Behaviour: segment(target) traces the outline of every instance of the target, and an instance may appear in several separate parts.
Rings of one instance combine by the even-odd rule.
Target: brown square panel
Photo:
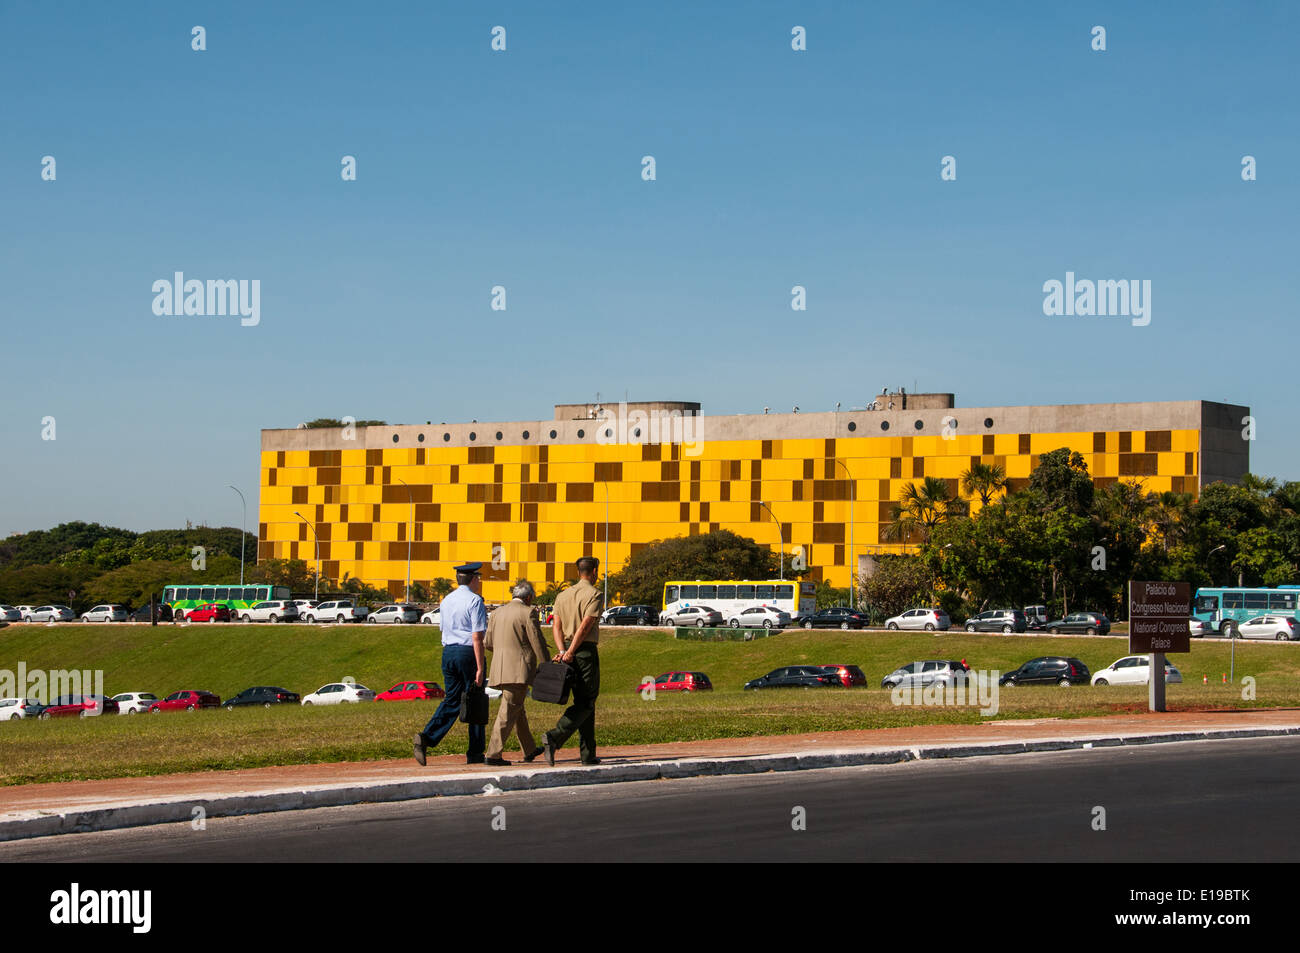
[[[1145,437],[1145,451],[1149,453],[1156,452],[1171,452],[1172,442],[1172,432],[1168,430],[1160,431],[1147,431]]]
[[[803,479],[814,479],[814,461],[811,459],[805,459],[803,463]]]
[[[1019,434],[1018,454],[1026,455],[1031,452],[1031,434]]]
[[[902,457],[892,457],[890,460],[890,479],[898,479],[902,477]]]
[[[925,459],[922,457],[914,457],[912,460],[912,478],[921,478],[925,476]]]
[[[724,482],[720,484],[720,501],[731,501],[731,482]]]
[[[268,486],[277,486],[277,475],[278,471],[275,469],[270,469],[268,472]]]
[[[1104,453],[1106,449],[1106,436],[1105,432],[1093,432],[1093,453]]]
[[[1119,451],[1121,454],[1132,453],[1132,432],[1124,431],[1119,433]]]

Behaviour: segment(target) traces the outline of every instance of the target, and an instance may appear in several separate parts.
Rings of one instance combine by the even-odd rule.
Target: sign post
[[[1129,581],[1129,654],[1147,654],[1149,658],[1149,709],[1154,712],[1166,712],[1165,653],[1190,652],[1189,608],[1190,604],[1190,584],[1185,582],[1158,582]]]

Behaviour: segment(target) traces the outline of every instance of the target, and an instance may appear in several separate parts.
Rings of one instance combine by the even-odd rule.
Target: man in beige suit
[[[491,686],[502,691],[501,704],[488,740],[485,764],[506,767],[511,763],[502,758],[504,745],[512,731],[516,731],[525,754],[523,761],[532,762],[542,751],[531,733],[525,709],[526,691],[533,680],[540,664],[549,657],[535,609],[531,608],[535,595],[534,587],[527,580],[521,580],[512,587],[512,601],[494,611],[489,619],[484,646],[492,655],[488,681]]]

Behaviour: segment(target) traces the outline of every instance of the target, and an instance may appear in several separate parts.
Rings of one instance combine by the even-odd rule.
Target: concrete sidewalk
[[[970,725],[937,725],[601,748],[601,766],[580,766],[574,747],[561,752],[554,768],[542,762],[499,768],[465,765],[463,754],[430,758],[423,769],[413,759],[286,766],[109,780],[36,784],[0,788],[0,841],[191,820],[197,807],[211,817],[366,803],[629,781],[895,763],[923,759],[1003,755],[1074,748],[1179,742],[1225,738],[1300,735],[1300,709],[1122,715],[1096,718],[991,721]]]

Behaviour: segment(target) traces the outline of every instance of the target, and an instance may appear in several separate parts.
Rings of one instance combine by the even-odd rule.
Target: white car
[[[1135,655],[1122,658],[1094,674],[1091,681],[1092,686],[1139,684],[1144,685],[1148,683],[1150,674],[1150,661],[1147,655]],[[1165,669],[1165,683],[1182,683],[1181,673],[1166,660]]]
[[[1217,635],[1217,630],[1215,630],[1206,622],[1192,617],[1189,621],[1189,632],[1192,637],[1203,637],[1213,635]]]
[[[1295,620],[1289,616],[1277,615],[1265,615],[1253,618],[1235,627],[1240,638],[1285,641],[1295,640],[1300,637]]]
[[[932,609],[910,609],[899,615],[886,620],[885,627],[890,630],[908,630],[945,631],[951,628],[951,620],[945,611]]]
[[[292,600],[297,607],[300,619],[305,617],[308,611],[314,609],[318,603],[311,600],[300,599],[298,600]]]
[[[240,620],[244,622],[259,622],[263,621],[274,623],[281,620],[288,621],[297,621],[299,614],[298,606],[293,601],[279,600],[271,600],[257,603],[239,613]]]
[[[119,715],[142,713],[147,713],[151,704],[157,701],[158,697],[152,693],[124,693],[113,696],[112,700],[119,704]]]
[[[0,702],[0,721],[25,719],[38,717],[37,713],[44,707],[38,700],[27,698],[2,698]]]
[[[437,607],[424,613],[420,619],[420,624],[440,625],[440,607]]]
[[[310,623],[318,622],[336,622],[340,623],[364,620],[368,614],[368,609],[355,606],[351,600],[338,600],[324,602],[309,610],[303,620]]]
[[[128,614],[124,606],[113,604],[102,604],[96,606],[81,615],[82,623],[99,622],[127,622]]]
[[[768,606],[754,606],[732,613],[726,620],[728,626],[734,628],[743,627],[782,628],[789,625],[791,621],[790,613]]]
[[[70,607],[59,605],[48,605],[37,607],[24,615],[24,622],[72,622],[75,618],[75,614]]]
[[[329,705],[367,701],[373,701],[376,693],[362,685],[354,683],[341,682],[327,684],[316,691],[303,697],[301,701],[301,706],[322,705]]]
[[[369,615],[366,619],[367,623],[382,624],[417,624],[420,620],[420,614],[418,608],[411,604],[390,604],[382,607]]]
[[[5,605],[0,605],[0,621],[9,622],[18,622],[22,620],[22,611],[17,607]]]

